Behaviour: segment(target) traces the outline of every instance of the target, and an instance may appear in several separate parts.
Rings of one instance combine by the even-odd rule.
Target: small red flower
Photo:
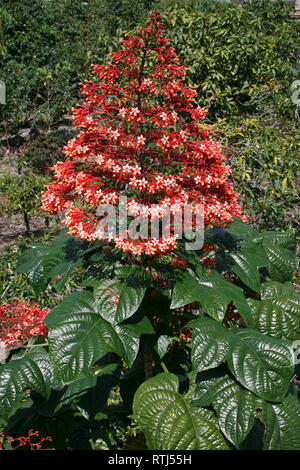
[[[18,438],[13,438],[9,436],[5,436],[1,431],[0,436],[0,450],[6,450],[5,448],[7,444],[13,444],[12,447],[13,450],[17,450],[19,448],[25,446],[30,448],[27,450],[56,450],[53,448],[45,448],[43,444],[47,441],[52,442],[52,436],[43,437],[39,436],[39,431],[34,431],[30,429],[27,436],[17,437]]]

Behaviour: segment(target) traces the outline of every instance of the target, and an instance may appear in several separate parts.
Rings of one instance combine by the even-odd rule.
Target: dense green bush
[[[199,103],[209,108],[208,117],[212,119],[223,116],[232,117],[239,114],[258,112],[264,112],[266,107],[272,108],[271,112],[291,116],[292,112],[291,93],[291,84],[299,75],[299,42],[298,38],[299,24],[290,18],[290,9],[283,0],[272,2],[263,0],[253,2],[242,7],[228,6],[220,11],[218,6],[204,10],[188,5],[173,5],[166,12],[164,16],[167,32],[181,60],[188,68],[187,75],[193,84],[199,85],[198,92]]]
[[[299,166],[300,143],[299,130],[285,122],[277,122],[253,117],[246,118],[242,121],[228,121],[221,119],[213,126],[226,147],[236,187],[241,196],[246,211],[252,218],[252,223],[263,229],[289,229],[293,228],[299,230],[299,182],[297,178]]]
[[[193,83],[199,85],[199,101],[210,108],[209,118],[262,110],[266,104],[271,105],[275,112],[291,113],[290,92],[291,83],[299,74],[298,58],[299,46],[297,32],[300,26],[289,18],[289,9],[283,0],[277,0],[270,5],[269,1],[256,1],[242,7],[222,2],[178,2],[168,7],[169,2],[150,0],[112,2],[96,0],[89,2],[27,0],[14,2],[3,0],[0,10],[1,35],[0,41],[1,79],[7,83],[7,103],[2,110],[2,119],[8,121],[8,131],[25,122],[54,122],[70,111],[79,96],[79,83],[88,74],[89,64],[102,62],[108,53],[114,50],[123,32],[132,28],[138,23],[143,21],[149,10],[157,7],[166,8],[165,23],[168,33],[182,61],[189,67],[188,76]]]
[[[31,172],[44,175],[57,161],[63,161],[65,157],[63,150],[63,146],[72,138],[77,134],[76,130],[63,129],[52,132],[46,136],[42,134],[38,136],[29,143],[26,149],[19,157],[19,167],[22,172]]]
[[[63,287],[60,292],[57,292],[57,285],[53,286],[49,284],[47,288],[42,292],[38,292],[33,288],[34,284],[34,279],[37,280],[38,274],[33,278],[33,287],[29,278],[22,273],[16,270],[18,259],[21,252],[42,242],[45,244],[51,244],[54,236],[58,234],[56,226],[46,230],[44,234],[37,238],[32,234],[26,237],[21,236],[16,244],[8,246],[1,250],[0,257],[0,283],[1,287],[0,300],[0,304],[13,301],[16,298],[27,300],[36,300],[42,306],[53,307],[61,301],[64,295],[68,295],[72,290],[76,289],[82,280],[82,271],[77,267],[77,272],[70,276]]]

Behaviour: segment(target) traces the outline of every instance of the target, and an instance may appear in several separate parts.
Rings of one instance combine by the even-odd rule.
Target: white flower
[[[167,145],[169,140],[169,137],[167,136],[163,136],[162,140],[160,141],[164,144],[162,145]]]
[[[132,108],[131,113],[133,116],[137,116],[140,112],[138,108]]]
[[[145,140],[146,139],[142,136],[144,135],[140,135],[137,139],[137,144],[142,146],[143,144],[144,146]]]
[[[126,115],[126,109],[125,108],[121,108],[119,111],[119,115],[124,118]]]

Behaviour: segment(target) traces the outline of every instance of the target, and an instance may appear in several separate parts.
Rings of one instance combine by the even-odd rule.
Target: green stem
[[[165,364],[163,364],[165,363],[161,361],[161,366],[163,370],[165,373],[169,373],[169,372]]]

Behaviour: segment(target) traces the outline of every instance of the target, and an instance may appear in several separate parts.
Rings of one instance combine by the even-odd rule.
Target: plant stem
[[[144,352],[143,350],[144,356],[144,362],[145,380],[146,380],[150,379],[152,376],[152,348],[150,344],[144,343]]]

